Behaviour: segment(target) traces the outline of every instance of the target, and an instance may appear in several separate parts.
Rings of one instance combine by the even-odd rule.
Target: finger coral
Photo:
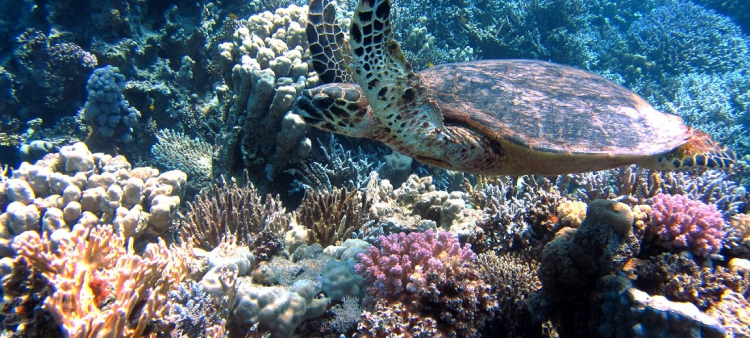
[[[714,205],[709,205],[699,201],[692,200],[682,195],[671,195],[659,194],[652,199],[653,214],[648,229],[653,233],[659,236],[662,245],[669,249],[688,249],[696,255],[705,256],[718,253],[721,248],[725,233],[723,229],[725,224],[721,214]]]
[[[125,239],[114,232],[111,226],[88,228],[78,226],[71,231],[58,237],[54,240],[42,237],[36,231],[27,231],[15,238],[14,245],[19,255],[25,258],[54,285],[55,291],[44,302],[43,309],[49,311],[70,337],[139,337],[147,334],[154,329],[154,324],[168,314],[167,294],[187,276],[188,255],[184,247],[169,247],[162,241],[147,246],[142,256],[135,254],[132,239],[125,246]]]

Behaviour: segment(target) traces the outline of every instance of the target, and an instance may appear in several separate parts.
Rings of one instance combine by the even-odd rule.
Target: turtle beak
[[[311,98],[311,94],[309,90],[303,90],[302,94],[296,99],[293,105],[293,112],[296,114],[301,116],[306,123],[313,125],[322,121],[322,116],[320,111],[313,106]]]
[[[303,90],[301,95],[296,99],[293,105],[293,112],[301,117],[308,124],[321,130],[333,132],[335,128],[329,123],[327,121],[324,116],[324,112],[314,105],[313,100],[314,93],[309,89],[307,90]]]

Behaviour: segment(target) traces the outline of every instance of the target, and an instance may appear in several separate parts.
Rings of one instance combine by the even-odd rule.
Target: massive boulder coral
[[[574,298],[582,292],[592,286],[598,277],[618,270],[626,260],[638,253],[640,249],[640,243],[633,228],[635,216],[631,208],[622,203],[606,200],[595,200],[588,205],[586,217],[578,229],[566,228],[558,232],[556,238],[545,246],[542,255],[539,277],[543,285],[542,291],[548,299],[558,301],[566,300]]]
[[[0,193],[9,203],[3,207],[3,213],[0,217],[0,256],[12,256],[14,250],[9,246],[15,236],[25,231],[53,231],[63,228],[69,229],[78,223],[89,228],[99,224],[114,224],[117,232],[126,237],[136,237],[146,239],[165,233],[172,228],[187,176],[178,170],[161,173],[152,167],[132,168],[123,156],[114,157],[99,153],[92,154],[83,142],[61,148],[60,154],[51,154],[33,165],[25,162],[13,173],[12,178],[0,183]]]
[[[306,125],[300,117],[288,111],[303,88],[317,85],[317,77],[312,69],[305,32],[307,7],[300,7],[293,5],[287,8],[279,8],[273,13],[267,11],[251,16],[245,25],[235,31],[233,41],[219,44],[221,67],[225,85],[219,88],[219,97],[226,98],[222,104],[224,125],[218,144],[223,145],[219,150],[220,171],[236,173],[242,168],[248,168],[250,173],[257,173],[258,177],[250,177],[258,185],[261,181],[270,182],[289,165],[307,156],[311,149],[311,142],[306,136]]]

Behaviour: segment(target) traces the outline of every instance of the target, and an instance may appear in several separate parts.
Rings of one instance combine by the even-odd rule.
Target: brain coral
[[[725,233],[723,229],[725,225],[722,215],[717,209],[715,205],[708,205],[702,202],[690,199],[682,195],[674,195],[658,194],[652,199],[653,207],[653,214],[648,229],[659,236],[662,245],[670,249],[687,248],[695,254],[701,256],[706,256],[717,253],[721,247]]]

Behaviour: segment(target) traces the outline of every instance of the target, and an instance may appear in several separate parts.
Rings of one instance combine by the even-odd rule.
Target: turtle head
[[[340,83],[326,84],[315,88],[303,90],[301,95],[294,104],[293,112],[301,116],[305,122],[312,126],[322,130],[353,137],[372,137],[374,131],[378,129],[379,122],[373,117],[371,109],[359,86],[355,84]]]

